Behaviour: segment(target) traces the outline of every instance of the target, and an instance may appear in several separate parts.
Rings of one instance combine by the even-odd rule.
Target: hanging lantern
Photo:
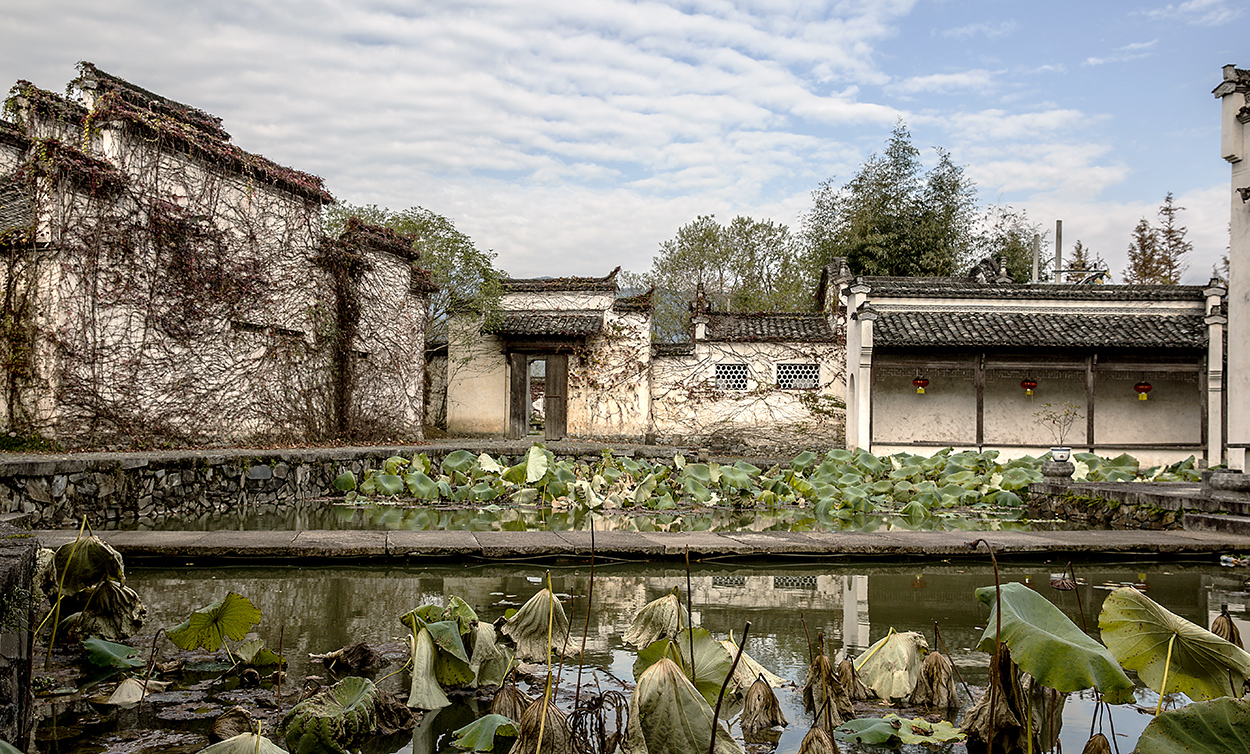
[[[1142,381],[1134,385],[1134,390],[1137,392],[1139,400],[1145,401],[1148,397],[1148,393],[1152,390],[1152,385],[1148,382]]]
[[[1037,381],[1030,378],[1026,378],[1020,382],[1020,386],[1025,390],[1025,394],[1031,397],[1034,395],[1034,391],[1038,385]]]
[[[917,390],[917,394],[925,394],[925,389],[929,384],[929,380],[923,377],[918,377],[912,381],[913,386],[915,386]]]

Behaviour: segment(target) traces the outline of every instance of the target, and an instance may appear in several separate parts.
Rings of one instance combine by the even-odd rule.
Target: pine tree
[[[1173,194],[1169,191],[1163,204],[1159,209],[1160,225],[1158,230],[1159,282],[1166,284],[1178,284],[1188,265],[1183,259],[1192,249],[1192,243],[1186,240],[1187,228],[1177,223],[1177,214],[1186,208],[1174,205]]]
[[[1158,231],[1143,217],[1134,229],[1132,239],[1128,248],[1128,266],[1121,275],[1126,284],[1155,284],[1159,282],[1161,273],[1158,250],[1159,246]]]
[[[1089,248],[1083,245],[1082,241],[1077,240],[1073,248],[1070,261],[1068,266],[1067,283],[1079,283],[1087,279],[1092,273],[1109,270],[1105,261],[1098,255],[1092,253]]]

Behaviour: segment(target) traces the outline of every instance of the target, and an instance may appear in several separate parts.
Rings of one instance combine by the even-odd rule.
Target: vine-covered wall
[[[0,161],[0,201],[34,208],[21,223],[0,206],[3,269],[3,418],[11,433],[48,437],[70,446],[116,447],[136,445],[302,441],[349,436],[420,437],[422,366],[420,354],[428,280],[417,267],[410,241],[349,227],[355,237],[327,240],[321,234],[321,207],[333,201],[319,179],[238,149],[215,117],[140,89],[84,64],[68,98],[20,82],[12,88],[4,111],[22,137],[0,140],[11,159]],[[347,246],[356,260],[348,274],[326,261],[328,250]]]

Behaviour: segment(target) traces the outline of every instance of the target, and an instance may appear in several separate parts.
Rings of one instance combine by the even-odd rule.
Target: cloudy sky
[[[1120,271],[1132,226],[1173,191],[1195,247],[1186,281],[1203,283],[1227,245],[1229,167],[1219,158],[1219,106],[1210,93],[1227,62],[1250,68],[1245,0],[1047,0],[753,0],[729,1],[505,0],[212,0],[0,0],[0,83],[27,80],[61,91],[79,60],[223,118],[238,145],[320,176],[339,200],[399,208],[421,205],[452,218],[514,276],[605,273],[618,264],[641,272],[664,239],[699,214],[769,218],[796,227],[821,180],[845,181],[902,118],[931,163],[933,146],[947,148],[978,186],[981,202],[1011,204],[1051,228],[1062,218],[1066,248],[1079,238]]]

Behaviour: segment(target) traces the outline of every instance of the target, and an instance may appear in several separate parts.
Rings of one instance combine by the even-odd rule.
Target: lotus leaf
[[[953,662],[940,652],[932,651],[924,658],[918,680],[909,701],[910,706],[929,706],[953,711],[958,705],[958,696],[956,688]]]
[[[224,598],[210,605],[193,612],[189,618],[166,634],[174,644],[186,651],[200,647],[214,652],[221,647],[225,637],[237,641],[242,640],[253,625],[259,622],[262,613],[247,598],[230,591]]]
[[[82,610],[65,618],[62,623],[73,636],[95,636],[112,640],[124,639],[138,632],[142,625],[147,611],[138,594],[128,587],[112,580],[104,580],[93,588],[88,588],[76,596],[85,604]]]
[[[286,754],[286,752],[267,738],[255,733],[244,733],[213,744],[201,750],[196,754]]]
[[[822,653],[815,658],[809,667],[802,691],[804,710],[816,715],[816,724],[831,733],[833,727],[854,716],[854,712],[850,697],[846,689],[842,684],[831,660],[827,654]]]
[[[531,484],[541,481],[547,474],[550,463],[544,449],[537,445],[533,445],[530,449],[527,456],[525,466],[525,483]]]
[[[746,689],[757,679],[761,677],[773,688],[777,688],[787,685],[793,685],[793,682],[766,669],[743,650],[738,661],[738,666],[734,672],[734,684],[741,689]],[[732,631],[729,638],[720,642],[730,654],[731,657],[738,656],[738,646],[734,641]]]
[[[555,704],[540,698],[528,706],[521,717],[517,740],[508,754],[573,754],[572,733],[567,717]]]
[[[57,548],[53,560],[62,595],[68,596],[108,580],[125,583],[123,557],[112,547],[95,535],[67,543]]]
[[[814,726],[806,734],[801,743],[798,754],[839,754],[839,750],[834,741],[822,728]]]
[[[847,721],[833,732],[837,739],[852,742],[893,746],[915,744],[939,745],[962,740],[965,736],[961,731],[950,723],[945,721],[934,723],[921,719],[909,719],[890,714],[880,718],[859,718]]]
[[[375,474],[371,477],[377,494],[390,497],[397,496],[403,493],[405,488],[403,479],[396,474]]]
[[[455,737],[451,744],[457,748],[469,751],[489,752],[494,750],[496,737],[514,737],[518,735],[518,727],[516,723],[507,717],[496,714],[488,714],[467,725],[452,732]]]
[[[1162,712],[1151,721],[1139,738],[1134,754],[1204,754],[1210,752],[1250,752],[1250,699],[1221,698],[1189,704],[1179,709]]]
[[[892,628],[889,634],[871,646],[854,661],[855,670],[862,681],[881,698],[888,700],[909,697],[915,685],[921,668],[921,651],[929,649],[927,643],[922,635],[917,632],[894,632]]]
[[[241,664],[261,667],[259,666],[281,665],[285,664],[285,659],[266,647],[264,641],[260,639],[253,639],[239,645],[233,652]]]
[[[402,469],[406,468],[410,464],[409,460],[401,456],[396,455],[388,458],[383,463],[383,469],[385,474],[394,475],[398,475]]]
[[[732,657],[724,646],[713,638],[705,628],[683,629],[676,637],[670,640],[660,640],[639,651],[633,670],[636,679],[640,678],[649,667],[666,657],[676,663],[710,704],[714,704],[732,664]],[[691,635],[693,631],[694,656],[691,662]]]
[[[516,613],[506,620],[501,632],[517,644],[516,655],[518,659],[539,662],[547,662],[549,646],[553,654],[560,655],[562,647],[566,646],[569,629],[569,620],[559,600],[547,589],[543,589],[530,598]],[[552,622],[549,634],[549,616]]]
[[[410,635],[410,642],[412,661],[412,678],[407,706],[427,710],[434,710],[448,706],[450,702],[435,678],[435,667],[437,651],[427,628],[422,628],[414,635]]]
[[[171,684],[167,682],[148,680],[145,687],[144,682],[133,678],[127,678],[119,683],[116,688],[103,703],[109,705],[127,707],[137,704],[148,695],[165,690]]]
[[[420,470],[410,472],[404,476],[404,482],[410,494],[418,499],[427,500],[435,500],[439,498],[439,484]]]
[[[454,473],[459,473],[467,476],[477,462],[478,458],[472,453],[466,450],[456,450],[446,455],[441,464],[441,469],[444,474],[451,475]]]
[[[478,466],[485,472],[496,474],[501,474],[505,471],[505,467],[500,464],[487,453],[482,453],[477,459]]]
[[[357,486],[357,482],[354,473],[349,470],[335,478],[332,485],[335,489],[345,492],[355,490]]]
[[[1201,627],[1170,612],[1132,587],[1122,587],[1112,592],[1104,602],[1099,622],[1103,640],[1112,654],[1124,667],[1135,671],[1148,686],[1160,694],[1181,692],[1198,701],[1239,693],[1250,674],[1250,654]]]
[[[324,689],[294,706],[283,718],[279,730],[291,754],[320,754],[324,752],[344,753],[359,739],[372,733],[375,727],[377,689],[369,679],[352,676],[343,679],[329,688]]]
[[[479,686],[489,685],[493,686],[502,683],[513,659],[510,651],[498,644],[494,625],[484,622],[477,622],[471,630],[472,648],[469,665],[474,674],[473,684]]]
[[[769,683],[761,677],[749,685],[743,705],[743,710],[740,720],[740,725],[748,743],[766,742],[767,738],[760,734],[775,727],[787,726],[788,722]]]
[[[139,650],[129,646],[112,642],[97,638],[89,638],[81,643],[86,652],[88,661],[97,667],[123,669],[141,667],[145,664],[143,660],[138,658]]]
[[[690,682],[679,666],[665,656],[646,669],[638,679],[629,708],[627,731],[622,747],[626,754],[687,754],[706,751],[712,738],[713,708]],[[718,723],[715,732],[714,754],[741,754],[742,750],[722,722]]]
[[[646,647],[659,640],[674,638],[684,625],[689,625],[690,621],[676,593],[671,592],[650,602],[641,610],[625,633],[623,639],[626,643],[639,648]]]
[[[1007,644],[1017,665],[1044,685],[1060,692],[1070,692],[1094,687],[1104,694],[1113,696],[1132,689],[1133,684],[1107,649],[1086,634],[1048,600],[1020,582],[1008,582],[1001,587],[1002,625],[1001,640]],[[976,597],[992,609],[978,647],[982,651],[993,654],[995,646],[995,633],[998,620],[994,586],[976,589]]]

